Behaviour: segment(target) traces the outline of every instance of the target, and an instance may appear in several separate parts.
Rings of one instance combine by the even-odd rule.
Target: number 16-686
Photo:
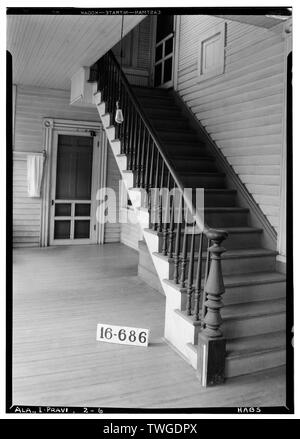
[[[120,326],[111,325],[103,324],[97,324],[97,340],[106,342],[123,344],[127,344],[139,346],[147,346],[149,337],[149,330],[140,328]]]

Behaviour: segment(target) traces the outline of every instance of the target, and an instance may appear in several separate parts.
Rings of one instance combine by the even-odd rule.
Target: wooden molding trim
[[[234,188],[237,192],[237,200],[240,206],[243,207],[249,208],[250,222],[254,227],[262,228],[264,231],[262,238],[262,246],[276,251],[277,245],[277,233],[254,199],[233,169],[221,151],[202,125],[201,123],[187,106],[179,94],[173,90],[172,92],[180,107],[187,118],[189,119],[190,123],[198,134],[199,140],[204,141],[212,154],[215,157],[217,166],[221,172],[225,172],[229,190]]]
[[[41,196],[42,203],[41,204],[41,217],[40,240],[40,246],[44,247],[49,245],[49,218],[51,174],[52,153],[53,145],[53,135],[55,131],[60,130],[73,132],[82,132],[95,131],[98,135],[103,129],[100,121],[82,121],[62,119],[45,118],[42,120],[43,132],[43,144],[40,149],[44,149],[46,153],[46,157],[44,173],[42,185]]]

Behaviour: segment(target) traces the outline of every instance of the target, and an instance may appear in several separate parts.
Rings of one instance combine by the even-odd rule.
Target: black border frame
[[[286,406],[278,407],[260,407],[260,412],[254,411],[250,408],[240,407],[196,407],[161,409],[124,408],[101,407],[104,414],[168,414],[205,414],[294,414],[294,350],[292,345],[294,318],[293,278],[293,198],[292,107],[292,88],[287,86],[287,202],[286,218],[287,222],[287,355],[286,380]],[[6,142],[6,170],[7,174],[6,183],[6,319],[6,413],[22,414],[36,413],[47,414],[49,407],[13,405],[12,398],[12,346],[13,312],[12,267],[12,168],[13,164],[12,137],[12,76],[13,62],[11,54],[7,51],[7,60],[6,71],[7,75],[6,92],[6,129],[7,133]],[[26,8],[12,7],[7,9],[7,15],[117,15],[121,14],[132,15],[153,15],[164,14],[197,15],[201,14],[210,15],[281,15],[291,15],[291,7],[189,7],[183,8],[179,7],[171,8],[167,7],[157,8],[146,7],[138,8],[67,8],[30,7]],[[98,407],[67,407],[67,414],[98,414]],[[176,420],[170,420],[173,424]],[[111,420],[116,424],[115,420]]]

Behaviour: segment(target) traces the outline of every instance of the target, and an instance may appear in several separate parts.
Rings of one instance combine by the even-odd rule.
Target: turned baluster
[[[153,218],[154,230],[157,230],[159,221],[158,217],[159,207],[158,208],[159,202],[159,189],[158,185],[159,177],[159,172],[160,156],[158,150],[156,150],[156,156],[155,171],[154,192],[153,209]]]
[[[127,93],[126,92],[125,107],[124,113],[125,129],[125,135],[124,133],[125,139],[125,154],[128,155],[129,153],[130,132],[130,108],[129,97]]]
[[[148,132],[148,136],[145,148],[146,148],[146,154],[144,172],[144,186],[147,193],[148,193],[149,189],[150,165],[150,153],[151,151],[150,146],[151,138],[149,133]]]
[[[137,135],[137,131],[138,115],[134,107],[132,107],[132,111],[133,135],[132,140],[131,159],[131,169],[133,172],[134,174],[136,167],[136,155]]]
[[[109,84],[108,95],[108,112],[112,115],[114,110],[113,105],[113,100],[112,96],[113,90],[112,71],[112,64],[109,59],[108,68],[108,80]]]
[[[173,254],[173,250],[174,230],[174,225],[175,205],[175,201],[176,203],[175,195],[175,191],[173,191],[173,194],[171,202],[171,207],[170,220],[168,236],[168,257],[171,258],[172,258]],[[175,187],[175,182],[174,184],[174,189]]]
[[[191,245],[190,250],[189,267],[188,271],[187,288],[187,315],[191,315],[192,299],[193,287],[193,283],[194,263],[194,256],[195,236],[195,224],[193,224],[193,227],[191,237]]]
[[[183,246],[182,250],[181,263],[181,270],[180,281],[180,285],[183,289],[185,286],[185,275],[187,260],[187,228],[185,224],[184,229]]]
[[[159,193],[159,203],[158,208],[159,206],[158,217],[158,224],[157,228],[158,232],[162,232],[162,220],[163,202],[163,197],[162,190],[164,186],[164,178],[165,164],[163,159],[162,158],[161,169],[160,190]]]
[[[179,282],[179,270],[180,254],[181,234],[181,220],[182,214],[181,216],[182,210],[182,197],[180,197],[180,202],[178,211],[176,217],[176,223],[177,225],[175,242],[174,261],[174,281],[177,285]]]
[[[200,320],[199,316],[200,310],[200,302],[201,286],[202,266],[202,255],[203,237],[203,233],[201,233],[199,237],[199,248],[198,255],[197,268],[195,285],[194,296],[195,305],[194,306],[194,321],[198,321]]]
[[[168,252],[168,241],[167,243],[168,235],[168,219],[169,213],[170,197],[169,190],[167,190],[166,197],[162,195],[163,217],[163,221],[162,230],[163,236],[162,249],[162,253],[165,257],[166,256]],[[170,182],[170,173],[168,170],[168,175],[167,180],[168,180],[167,184],[167,188],[169,189]],[[164,200],[165,201],[165,205],[163,205]],[[165,194],[164,187],[163,189],[163,190]]]
[[[128,165],[128,169],[131,170],[133,169],[133,154],[134,134],[134,115],[133,106],[130,102],[128,110],[129,124],[129,139],[128,150],[129,156]]]
[[[151,211],[152,207],[151,192],[153,178],[154,166],[154,159],[155,149],[154,144],[152,138],[151,141],[149,143],[149,149],[151,144],[151,156],[149,172],[148,183],[147,187],[148,197],[148,208],[150,216],[150,220],[151,218],[152,213]],[[152,228],[154,227],[154,224],[150,221]]]
[[[140,160],[141,142],[142,132],[141,134],[142,128],[142,123],[141,119],[137,114],[137,120],[136,143],[135,160],[135,164],[134,171],[135,169],[134,178],[135,181],[134,184],[135,187],[139,187],[140,169]]]
[[[143,132],[141,150],[140,171],[139,187],[144,188],[145,186],[144,178],[145,176],[145,158],[146,150],[145,152],[146,147],[146,143],[147,135],[146,129],[143,123],[142,128],[143,126]]]
[[[119,138],[121,142],[121,153],[125,155],[125,148],[126,150],[125,143],[126,143],[125,136],[126,113],[126,111],[125,90],[121,81],[120,82],[120,77],[118,73],[118,79],[120,86],[120,108],[122,109],[123,113],[124,121],[120,124],[119,125]]]
[[[207,246],[206,261],[204,279],[204,286],[205,286],[208,276],[209,271],[211,254],[210,254],[209,250],[208,250],[211,244],[210,240],[206,235],[207,239]],[[206,294],[204,289],[203,293],[202,302],[202,312],[201,310],[202,318],[202,324],[205,324],[203,323],[206,311],[205,304],[206,298]]]

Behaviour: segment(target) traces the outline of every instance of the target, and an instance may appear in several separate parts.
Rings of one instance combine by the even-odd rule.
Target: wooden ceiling
[[[99,16],[95,15],[88,16],[76,15],[7,15],[7,49],[11,52],[13,59],[13,80],[14,84],[20,84],[59,89],[70,89],[70,77],[82,66],[90,66],[115,44],[120,40],[121,26],[121,15],[113,15]],[[146,17],[142,15],[126,15],[124,19],[124,35]]]
[[[243,23],[254,25],[259,27],[263,27],[269,29],[277,25],[283,21],[284,20],[289,18],[289,16],[281,16],[275,17],[277,16],[257,15],[217,15],[217,17],[233,21],[237,21]]]

